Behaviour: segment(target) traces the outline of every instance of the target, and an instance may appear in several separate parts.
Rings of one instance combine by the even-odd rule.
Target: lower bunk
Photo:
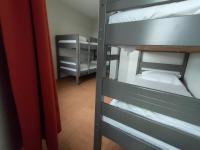
[[[158,149],[167,150],[190,149],[199,149],[200,143],[200,120],[198,116],[200,111],[200,102],[196,101],[192,98],[190,93],[183,84],[177,85],[171,85],[171,89],[169,88],[170,86],[165,83],[157,83],[161,90],[163,90],[162,86],[163,87],[169,87],[165,91],[166,93],[156,91],[152,91],[148,89],[144,90],[144,83],[149,81],[138,81],[142,83],[143,87],[136,88],[135,85],[132,85],[131,90],[135,88],[136,92],[130,94],[130,88],[124,88],[125,86],[129,87],[129,85],[125,83],[118,83],[115,81],[105,79],[104,81],[106,89],[103,93],[109,97],[115,98],[109,104],[102,102],[102,124],[101,122],[102,130],[102,135],[106,136],[119,144],[124,148],[129,150],[136,149]],[[113,87],[120,86],[122,87],[117,90]],[[173,90],[175,94],[181,94],[179,95],[174,95],[170,92]],[[146,96],[150,94],[146,91],[152,92],[150,96],[148,97]],[[128,91],[123,94],[119,93],[124,91],[124,90]]]
[[[200,103],[198,93],[193,89],[194,85],[191,88],[191,83],[199,83],[199,79],[195,79],[194,75],[194,71],[198,74],[200,73],[198,68],[200,55],[194,54],[188,58],[188,54],[180,55],[183,59],[182,64],[178,65],[161,64],[149,62],[143,62],[142,54],[139,58],[137,72],[138,74],[128,77],[126,81],[118,81],[111,79],[112,77],[102,79],[102,101],[98,101],[96,105],[100,105],[100,110],[96,109],[101,116],[99,121],[100,131],[96,124],[96,135],[101,135],[106,137],[121,145],[123,149],[131,150],[136,149],[149,150],[153,149],[166,150],[177,150],[181,149],[186,150],[198,150],[200,146],[200,120],[199,116],[200,112]],[[95,145],[96,143],[98,145],[101,137],[96,137]],[[190,79],[189,85],[187,79],[190,75]],[[97,116],[95,121],[98,121]]]
[[[97,65],[97,61],[93,60],[95,61],[90,61],[89,63],[85,62],[80,62],[80,64],[77,64],[76,59],[76,58],[61,56],[59,60],[59,71],[64,74],[68,76],[75,76],[76,78],[76,83],[79,84],[79,79],[81,76],[88,75],[94,73],[96,73]]]
[[[118,100],[114,99],[110,102],[110,105],[127,112],[128,113],[136,115],[139,117],[152,122],[156,122],[157,124],[161,124],[170,128],[173,128],[173,130],[183,132],[189,135],[193,136],[197,138],[200,138],[200,126],[195,125],[169,116],[165,115],[134,105],[127,103],[122,100]],[[142,87],[149,88],[157,90],[161,90],[165,92],[172,93],[184,96],[192,97],[191,93],[190,93],[184,85],[179,79],[177,75],[169,73],[157,71],[146,71],[141,74],[138,75],[131,81],[128,83]],[[108,118],[110,117],[103,116],[103,122],[109,126],[114,127],[118,129],[123,131],[124,133],[129,134],[134,137],[145,142],[150,145],[151,145],[157,149],[170,150],[175,150],[180,149],[167,143],[161,140],[149,135],[142,132],[138,130],[134,129],[129,126],[114,120],[115,119]],[[128,149],[133,149],[133,147],[132,147]],[[109,107],[111,106],[107,106],[105,107]]]

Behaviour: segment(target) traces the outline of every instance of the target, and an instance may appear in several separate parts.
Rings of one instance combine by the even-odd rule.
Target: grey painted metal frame
[[[200,32],[199,28],[200,22],[200,15],[192,15],[194,16],[189,16],[177,17],[160,19],[148,20],[133,22],[123,23],[111,24],[107,24],[106,40],[106,44],[110,45],[119,46],[121,45],[128,46],[154,45],[157,46],[194,46],[199,47],[200,45]]]
[[[139,52],[138,60],[137,69],[136,73],[139,74],[140,74],[146,69],[154,69],[163,70],[170,71],[179,72],[181,76],[181,78],[183,78],[185,73],[186,68],[189,56],[189,53],[185,53],[183,63],[181,65],[169,64],[158,63],[148,62],[144,62],[143,60],[144,52],[142,51]]]
[[[199,149],[200,145],[200,138],[196,136],[174,128],[148,119],[138,115],[104,103],[104,96],[117,99],[127,103],[169,116],[200,126],[200,120],[199,116],[200,112],[200,100],[197,99],[160,91],[154,90],[125,83],[121,83],[115,80],[107,79],[106,76],[106,71],[107,51],[111,46],[128,45],[152,45],[185,46],[200,46],[200,30],[199,32],[200,19],[200,15],[192,16],[160,19],[127,23],[108,25],[108,21],[109,13],[114,11],[131,9],[132,8],[137,8],[173,2],[176,0],[100,0],[99,42],[98,51],[97,87],[96,97],[95,114],[94,146],[94,150],[100,150],[101,148],[102,136],[105,136],[120,144],[124,148],[129,150],[136,149],[143,149],[147,150],[156,149],[161,149],[148,142],[131,135],[116,127],[101,120],[103,115],[133,128],[181,149]],[[186,67],[186,63],[189,55],[186,55],[184,64],[183,64],[182,68]],[[152,37],[156,32],[160,32],[159,36],[152,38]],[[166,33],[173,39],[167,39]],[[176,28],[178,25],[180,28]]]
[[[58,78],[61,78],[61,73],[66,73],[64,74],[75,76],[76,78],[76,83],[78,84],[81,82],[79,81],[81,76],[90,74],[96,72],[96,68],[90,68],[90,63],[91,63],[90,59],[90,55],[91,53],[95,53],[96,50],[97,52],[97,45],[90,45],[90,41],[91,42],[97,43],[97,39],[92,37],[88,38],[88,44],[82,44],[79,39],[80,35],[76,34],[70,34],[66,35],[57,35],[56,38],[56,48],[57,62],[57,66]],[[88,60],[87,65],[88,63],[88,69],[83,71],[81,69],[81,51],[84,51],[85,49],[88,53]],[[60,56],[60,48],[65,48],[66,50],[70,49],[74,49],[76,52],[76,53],[75,57]],[[73,43],[62,43],[58,42],[61,40],[74,40],[77,42]],[[60,61],[66,61],[75,63],[76,65],[65,64]],[[76,69],[76,72],[68,70],[61,68],[62,67],[67,67],[72,69]]]
[[[182,0],[108,0],[108,4],[110,5],[107,5],[107,12],[114,12],[127,10],[131,9],[147,7],[152,6],[164,4],[175,2],[184,1]]]

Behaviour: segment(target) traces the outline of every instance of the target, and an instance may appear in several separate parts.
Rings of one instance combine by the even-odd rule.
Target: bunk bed
[[[198,150],[200,146],[200,102],[198,98],[193,97],[181,81],[183,79],[188,57],[188,53],[200,52],[200,1],[196,0],[101,0],[100,5],[98,59],[97,66],[97,88],[96,95],[95,118],[94,143],[94,150],[101,150],[102,135],[109,138],[119,144],[125,149],[131,150],[136,149],[148,150],[153,149],[163,149],[167,150],[188,149]],[[138,84],[123,83],[116,80],[106,78],[106,71],[107,53],[111,46],[132,46],[141,51],[161,51],[182,52],[186,54],[182,65],[163,65],[155,63],[145,63],[141,61],[141,54],[139,58],[137,73],[145,76],[145,71],[141,68],[148,68],[160,70],[174,71],[179,73],[181,78],[176,80],[181,87],[181,93],[174,88],[175,93],[166,89],[162,90],[154,88],[141,86]],[[109,97],[113,99],[110,105],[104,102],[104,97]],[[173,88],[172,84],[169,88]]]
[[[83,36],[76,34],[73,34],[69,35],[57,35],[56,38],[56,42],[57,62],[57,66],[58,78],[61,78],[61,73],[63,73],[67,75],[75,76],[76,78],[76,83],[79,84],[79,78],[82,76],[94,73],[96,72],[97,64],[97,60],[96,62],[97,56],[97,45],[98,47],[97,39],[91,37],[87,38]],[[60,52],[63,51],[64,48],[64,52]]]

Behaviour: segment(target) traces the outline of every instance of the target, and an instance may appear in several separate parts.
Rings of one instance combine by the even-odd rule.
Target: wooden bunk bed
[[[100,5],[98,59],[97,66],[97,80],[96,103],[94,139],[94,150],[101,150],[102,135],[109,138],[119,144],[125,149],[131,150],[136,149],[148,150],[153,149],[191,149],[198,150],[200,146],[200,100],[195,97],[175,94],[158,90],[151,89],[106,78],[106,71],[107,53],[111,46],[133,46],[142,51],[162,51],[181,52],[185,53],[200,52],[200,14],[198,10],[200,5],[199,3],[193,3],[195,0],[121,0],[101,0]],[[119,100],[123,103],[130,104],[140,109],[144,109],[151,112],[167,117],[172,118],[173,122],[186,123],[175,126],[153,119],[132,111],[124,109],[116,105],[111,105],[104,102],[104,97],[108,97]],[[140,73],[142,66],[157,69],[165,68],[165,70],[180,72],[182,78],[184,74],[188,56],[186,53],[183,65],[164,65],[148,63],[142,63],[140,59],[138,66],[138,73]],[[160,10],[163,16],[152,15],[146,20],[147,16],[133,18],[136,13],[140,14],[148,9],[157,7],[161,6]],[[194,8],[195,12],[189,11],[178,12],[169,14],[161,11],[165,9],[173,8],[178,11],[183,4],[186,9]],[[185,124],[189,125],[189,128],[196,129],[196,132],[182,129]],[[130,15],[134,16],[125,20],[120,16]],[[125,126],[129,128],[126,130],[121,128]],[[131,13],[125,14],[130,10]],[[153,9],[157,11],[158,9]]]
[[[61,78],[61,73],[63,73],[67,75],[75,76],[76,78],[76,83],[79,84],[79,78],[82,76],[94,73],[96,72],[97,64],[97,60],[96,62],[97,56],[97,45],[98,47],[97,39],[92,37],[88,38],[82,36],[77,34],[74,34],[70,35],[57,35],[56,37],[56,41],[57,61],[57,66],[58,78]],[[75,54],[76,55],[69,55],[68,53],[62,54],[60,52],[62,48],[67,52],[74,50]],[[83,56],[82,56],[81,53],[87,54]]]

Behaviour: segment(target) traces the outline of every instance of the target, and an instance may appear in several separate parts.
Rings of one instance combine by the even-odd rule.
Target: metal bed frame
[[[140,51],[139,54],[138,58],[138,62],[136,72],[136,74],[140,74],[147,69],[152,69],[163,70],[168,71],[179,72],[182,80],[184,80],[185,71],[186,71],[187,64],[189,57],[190,54],[188,53],[184,53],[183,63],[181,65],[171,64],[158,63],[150,62],[144,62],[143,60],[143,56],[145,52],[146,51]]]
[[[56,42],[57,66],[58,78],[61,78],[61,73],[64,73],[68,75],[75,76],[76,78],[76,83],[79,84],[80,82],[80,77],[86,75],[91,74],[96,72],[96,68],[90,68],[91,61],[92,58],[96,59],[95,56],[94,56],[97,51],[97,45],[92,45],[89,43],[97,43],[98,41],[97,39],[92,37],[88,38],[88,44],[83,44],[78,41],[80,41],[79,37],[81,36],[77,34],[70,34],[68,35],[56,35]],[[87,63],[88,69],[83,71],[81,71],[81,60],[82,58],[80,56],[81,51],[85,51],[84,50],[88,52],[87,58]],[[72,49],[76,50],[76,55],[75,57],[61,56],[60,55],[60,48]],[[60,40],[76,40],[76,43],[59,43]],[[66,61],[75,63],[77,65],[65,64],[60,62],[62,61]],[[60,68],[61,67],[66,67],[77,70],[76,72]],[[93,58],[92,56],[93,54]]]
[[[107,52],[111,46],[118,46],[122,45],[127,46],[144,46],[155,47],[159,46],[186,47],[181,52],[200,52],[200,32],[199,28],[200,24],[200,15],[187,16],[168,18],[149,20],[125,23],[113,24],[108,24],[108,16],[114,12],[136,8],[140,8],[149,6],[165,4],[182,0],[100,0],[99,35],[97,70],[97,84],[96,95],[95,118],[94,143],[94,150],[101,150],[102,136],[109,138],[119,144],[125,149],[129,150],[136,149],[148,150],[155,149],[159,149],[159,148],[117,128],[101,120],[103,116],[105,116],[144,133],[160,140],[181,149],[189,149],[197,150],[200,146],[200,138],[175,129],[171,127],[161,124],[121,109],[110,105],[104,102],[104,96],[120,100],[127,103],[169,116],[194,124],[200,126],[200,103],[199,99],[158,91],[157,91],[120,82],[106,78],[106,70]],[[158,34],[157,39],[150,37],[154,34]],[[166,37],[166,33],[170,33],[170,39]],[[182,74],[183,73],[182,69],[178,69]],[[156,51],[162,51],[157,49]]]

